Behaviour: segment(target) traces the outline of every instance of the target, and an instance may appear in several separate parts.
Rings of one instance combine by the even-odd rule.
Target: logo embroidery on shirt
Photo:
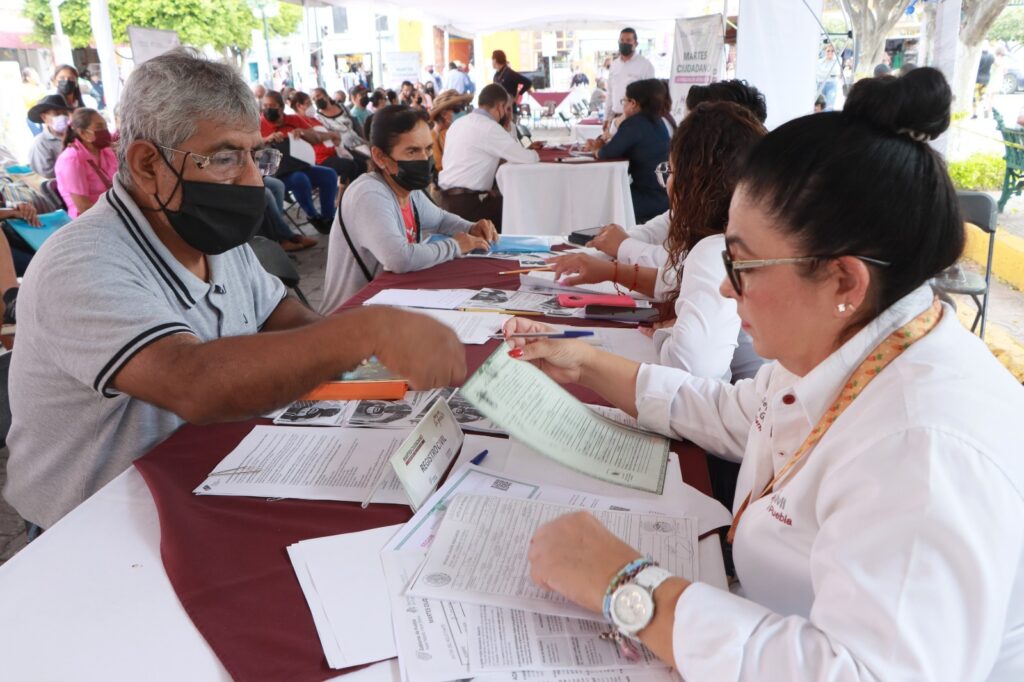
[[[768,401],[767,397],[764,397],[761,405],[755,417],[754,425],[760,433],[763,429],[763,423],[767,413]]]
[[[768,514],[781,523],[788,526],[792,526],[792,520],[784,511],[787,501],[786,497],[778,493],[774,493],[770,499],[770,503],[767,509]]]

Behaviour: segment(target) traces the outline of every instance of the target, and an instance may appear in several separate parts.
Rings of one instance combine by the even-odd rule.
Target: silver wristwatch
[[[658,566],[647,566],[632,581],[620,586],[613,592],[609,609],[613,623],[622,634],[632,637],[645,628],[653,619],[655,610],[654,592],[671,574]]]

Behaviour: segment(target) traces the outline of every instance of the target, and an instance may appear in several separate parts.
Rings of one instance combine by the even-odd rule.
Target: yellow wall
[[[490,58],[493,51],[499,49],[505,52],[511,67],[515,70],[521,70],[522,66],[520,56],[520,31],[500,31],[482,35],[483,55],[477,55],[477,64],[485,65],[488,71],[490,67]]]
[[[412,20],[400,19],[398,23],[398,33],[399,51],[404,52],[412,52],[421,53],[423,48],[423,22],[416,20]]]

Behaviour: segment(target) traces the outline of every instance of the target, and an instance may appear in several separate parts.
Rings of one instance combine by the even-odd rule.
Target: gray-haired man
[[[371,306],[323,319],[286,295],[281,282],[265,273],[246,244],[263,220],[264,192],[259,165],[274,166],[275,152],[260,150],[258,102],[234,70],[178,50],[148,61],[133,71],[122,98],[118,174],[113,188],[77,220],[53,236],[38,252],[20,293],[17,344],[9,377],[13,423],[8,440],[10,455],[5,496],[26,520],[46,529],[185,422],[206,423],[253,417],[288,403],[371,355],[421,389],[459,382],[465,373],[465,354],[454,333],[425,316]]]

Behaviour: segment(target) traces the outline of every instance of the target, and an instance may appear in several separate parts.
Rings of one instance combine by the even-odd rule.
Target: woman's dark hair
[[[80,131],[86,129],[91,125],[94,116],[99,116],[97,111],[90,108],[80,107],[71,114],[68,126],[65,131],[63,139],[63,147],[66,148],[81,138],[79,134]]]
[[[666,272],[679,269],[687,253],[703,238],[724,232],[728,222],[729,206],[749,153],[764,137],[767,131],[748,109],[732,102],[701,103],[685,117],[672,138],[669,157],[673,171],[670,195],[670,223],[665,246],[669,256]]]
[[[79,72],[74,66],[66,64],[60,64],[55,69],[53,73],[52,80],[55,84],[61,71],[70,70],[73,74],[72,81],[74,85],[74,89],[68,94],[74,97],[74,102],[73,106],[80,107],[83,105],[82,95],[78,81],[80,76]],[[68,95],[62,95],[67,101]],[[68,104],[73,104],[69,100]]]
[[[503,66],[508,64],[507,56],[503,50],[495,50],[492,54],[492,60],[499,64],[499,65]]]
[[[389,104],[396,104],[398,101],[398,96],[397,92],[391,89],[388,89],[385,94]]]
[[[625,92],[626,97],[636,102],[642,114],[646,116],[653,122],[657,123],[662,116],[665,88],[659,79],[643,79],[627,85]]]
[[[890,263],[889,267],[872,266],[871,301],[859,319],[867,321],[957,261],[964,247],[965,236],[957,196],[942,158],[927,144],[949,128],[952,93],[941,71],[923,66],[900,78],[886,77],[860,80],[852,87],[842,112],[823,112],[802,117],[782,125],[767,136],[753,152],[739,183],[746,197],[775,219],[780,230],[797,241],[803,255],[853,255],[870,257]],[[822,260],[807,268],[810,276]]]
[[[278,106],[283,112],[284,106],[284,99],[280,91],[272,90],[268,89],[265,94],[263,98],[269,98],[273,99]]]
[[[312,103],[311,97],[307,93],[300,91],[294,91],[290,97],[289,104],[294,111],[297,105],[303,105]]]
[[[379,90],[375,90],[370,97],[370,101],[375,108],[380,106],[386,99],[385,93]]]
[[[414,129],[419,122],[423,122],[429,125],[429,116],[424,109],[411,107],[404,105],[391,105],[378,110],[374,114],[370,141],[373,146],[379,148],[387,154],[390,155],[398,137]]]
[[[767,117],[766,101],[764,95],[755,87],[749,84],[744,80],[734,79],[725,81],[718,81],[705,85],[693,85],[688,92],[686,100],[687,110],[691,111],[703,102],[727,101],[736,103],[747,108],[763,123]]]

